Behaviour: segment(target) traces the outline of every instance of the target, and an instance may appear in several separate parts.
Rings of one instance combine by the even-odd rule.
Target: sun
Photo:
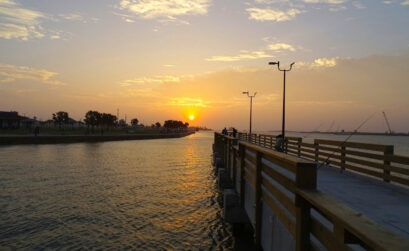
[[[195,118],[193,115],[190,115],[189,118],[192,122]]]

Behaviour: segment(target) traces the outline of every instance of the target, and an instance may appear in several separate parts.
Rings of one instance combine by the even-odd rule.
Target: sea
[[[116,250],[229,250],[237,247],[238,240],[233,236],[233,227],[223,220],[222,195],[217,187],[215,173],[211,163],[213,132],[201,131],[195,134],[181,138],[108,142],[47,145],[17,145],[0,147],[0,250],[86,249]],[[395,145],[395,153],[409,156],[409,137],[399,136],[377,136],[355,135],[349,141]],[[289,133],[290,135],[303,137],[306,142],[311,141],[315,138],[345,139],[346,135]]]

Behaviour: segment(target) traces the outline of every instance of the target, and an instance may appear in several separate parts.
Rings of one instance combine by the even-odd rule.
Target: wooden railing
[[[284,151],[289,154],[315,161],[321,165],[329,165],[337,167],[343,170],[348,170],[382,180],[386,182],[394,182],[404,186],[409,187],[409,157],[394,154],[394,147],[391,145],[382,145],[365,143],[337,141],[333,140],[315,139],[313,143],[303,142],[302,137],[286,137],[284,145]],[[239,140],[250,142],[268,148],[273,149],[276,142],[276,135],[254,134],[251,135],[243,133],[238,133]]]
[[[289,233],[294,238],[296,250],[350,250],[353,244],[369,250],[409,250],[409,241],[403,238],[325,194],[316,189],[317,163],[308,160],[282,153],[225,135],[215,133],[215,148],[224,153],[224,163],[233,182],[233,186],[240,196],[240,203],[247,213],[254,228],[256,245],[265,249],[266,238],[275,238],[261,235],[263,214],[268,213],[263,209],[263,205],[268,207]],[[246,140],[262,145],[271,145],[269,137],[260,136],[258,141],[255,136],[245,136],[243,134],[239,137],[246,137]]]

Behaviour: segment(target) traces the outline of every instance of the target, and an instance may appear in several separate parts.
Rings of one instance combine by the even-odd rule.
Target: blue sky
[[[401,0],[388,1],[320,0],[258,0],[248,1],[226,0],[172,0],[168,1],[152,0],[52,0],[34,1],[0,0],[0,106],[1,110],[18,110],[45,118],[56,109],[69,109],[78,118],[90,108],[114,112],[119,106],[130,116],[146,117],[147,122],[165,119],[170,116],[187,116],[187,110],[198,110],[188,100],[205,100],[211,97],[199,96],[200,90],[169,97],[157,90],[181,81],[194,86],[195,80],[207,74],[229,71],[233,73],[238,69],[266,69],[268,61],[279,60],[284,63],[295,61],[297,69],[337,67],[339,60],[364,60],[372,55],[402,56],[409,51],[409,1]],[[146,109],[137,101],[139,96],[172,106],[154,110]],[[85,102],[80,106],[76,104],[78,97],[92,97],[93,101]],[[281,92],[266,89],[264,93],[267,97]],[[401,96],[402,101],[408,93],[406,87],[401,87]],[[406,130],[409,125],[399,119],[401,130]],[[207,116],[207,120],[197,121],[205,124],[214,124]],[[206,105],[206,112],[212,114],[212,105]],[[135,92],[134,101],[126,95]],[[5,94],[14,101],[6,102]],[[146,115],[142,110],[150,110]]]

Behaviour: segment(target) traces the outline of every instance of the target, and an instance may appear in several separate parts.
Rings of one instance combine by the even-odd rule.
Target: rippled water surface
[[[211,148],[213,134],[209,132],[200,132],[194,135],[178,139],[170,139],[55,145],[35,145],[0,147],[0,249],[85,248],[119,249],[211,249],[232,247],[233,243],[230,226],[225,225],[221,217],[220,197],[215,184],[215,179],[211,166]]]

